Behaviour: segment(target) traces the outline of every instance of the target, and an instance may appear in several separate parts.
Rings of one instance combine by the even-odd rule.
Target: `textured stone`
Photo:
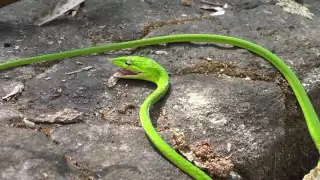
[[[53,179],[64,179],[68,177],[72,173],[72,169],[64,159],[63,153],[60,148],[46,137],[45,135],[38,132],[34,132],[29,130],[3,127],[0,126],[0,155],[1,159],[0,164],[0,176],[2,180],[18,179],[22,178],[28,180],[42,179],[46,178]]]

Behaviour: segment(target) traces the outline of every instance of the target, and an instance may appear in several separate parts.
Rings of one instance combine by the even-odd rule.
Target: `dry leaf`
[[[4,100],[8,100],[12,98],[14,96],[22,92],[24,88],[24,85],[23,84],[20,84],[16,85],[12,91],[8,94],[5,96],[1,98]]]
[[[35,23],[35,25],[40,26],[62,15],[68,11],[76,7],[81,4],[85,0],[68,0],[64,1],[59,1],[53,9],[49,7],[48,6],[49,11],[43,16],[38,19]]]

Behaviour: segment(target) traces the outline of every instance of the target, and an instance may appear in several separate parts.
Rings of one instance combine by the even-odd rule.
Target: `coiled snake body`
[[[177,42],[210,42],[227,44],[247,49],[248,50],[259,55],[270,62],[273,66],[279,70],[285,78],[291,87],[298,101],[304,115],[308,128],[310,134],[317,149],[320,154],[320,122],[307,94],[299,80],[293,72],[281,59],[271,52],[264,48],[253,43],[237,38],[227,36],[207,34],[181,34],[177,35],[170,35],[143,39],[93,47],[62,52],[9,61],[0,64],[0,69],[5,69],[22,65],[40,62],[52,61],[54,60],[77,56],[103,52],[113,50],[118,50],[122,49]],[[159,150],[164,155],[173,163],[196,180],[207,180],[212,179],[208,175],[199,168],[187,160],[179,154],[166,143],[157,132],[153,126],[150,119],[149,112],[150,107],[162,97],[167,92],[169,85],[169,77],[165,69],[158,63],[148,58],[137,56],[122,56],[108,60],[115,65],[123,68],[126,73],[118,74],[119,78],[146,80],[157,84],[157,89],[147,97],[140,109],[140,117],[141,123],[147,135]],[[317,165],[320,166],[320,160]]]

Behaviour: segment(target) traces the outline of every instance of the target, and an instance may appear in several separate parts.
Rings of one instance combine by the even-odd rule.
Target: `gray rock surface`
[[[64,155],[63,150],[51,141],[43,134],[29,130],[21,129],[7,128],[3,126],[1,128],[0,135],[1,136],[0,145],[1,149],[0,154],[1,159],[0,163],[1,175],[1,179],[5,180],[16,179],[26,179],[30,180],[37,179],[58,179],[65,178],[73,174],[72,168],[70,168],[68,164],[64,159]]]
[[[314,167],[318,156],[307,130],[305,121],[292,91],[276,69],[263,59],[243,49],[226,47],[222,45],[177,43],[164,46],[145,47],[134,50],[72,58],[61,61],[42,63],[15,68],[0,72],[0,95],[5,96],[16,83],[22,83],[26,86],[22,94],[9,101],[0,101],[0,178],[8,179],[101,179],[191,179],[166,160],[152,147],[141,127],[138,114],[140,104],[156,86],[146,82],[122,80],[112,89],[106,83],[116,68],[105,60],[122,54],[131,54],[147,56],[156,60],[167,69],[171,77],[171,89],[164,99],[152,108],[151,115],[158,130],[168,143],[172,144],[172,132],[177,128],[186,134],[186,141],[191,145],[204,141],[209,142],[217,153],[225,157],[230,156],[235,165],[231,179],[239,179],[238,173],[244,180],[262,180],[266,179],[287,180],[299,180]],[[49,1],[24,0],[0,10],[0,61],[91,46],[96,44],[109,43],[170,34],[193,33],[207,33],[229,35],[249,40],[270,49],[285,61],[295,72],[304,85],[318,112],[320,103],[318,94],[320,90],[319,61],[320,56],[318,33],[320,29],[320,2],[315,0],[304,1],[316,18],[312,19],[286,12],[273,1],[269,0],[243,1],[215,1],[222,5],[227,2],[229,6],[224,15],[212,17],[208,16],[211,11],[199,10],[201,3],[197,0],[192,7],[182,6],[180,1],[168,1],[141,0],[124,1],[112,0],[108,1],[96,0],[88,1],[77,17],[63,16],[41,27],[32,26],[32,22],[44,10],[48,8]],[[84,113],[83,121],[65,125],[46,124],[38,123],[36,129],[28,129],[20,125],[23,118],[36,119],[42,114],[53,114],[67,108]],[[92,69],[68,75],[69,73],[92,65]],[[159,50],[166,51],[167,55],[154,53]],[[12,47],[4,47],[4,43],[9,43]]]

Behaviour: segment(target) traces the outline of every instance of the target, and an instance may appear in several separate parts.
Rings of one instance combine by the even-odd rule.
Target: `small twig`
[[[88,67],[84,67],[78,70],[70,72],[65,73],[66,75],[70,75],[84,71],[88,71],[88,70],[92,69],[92,66],[86,66]]]

